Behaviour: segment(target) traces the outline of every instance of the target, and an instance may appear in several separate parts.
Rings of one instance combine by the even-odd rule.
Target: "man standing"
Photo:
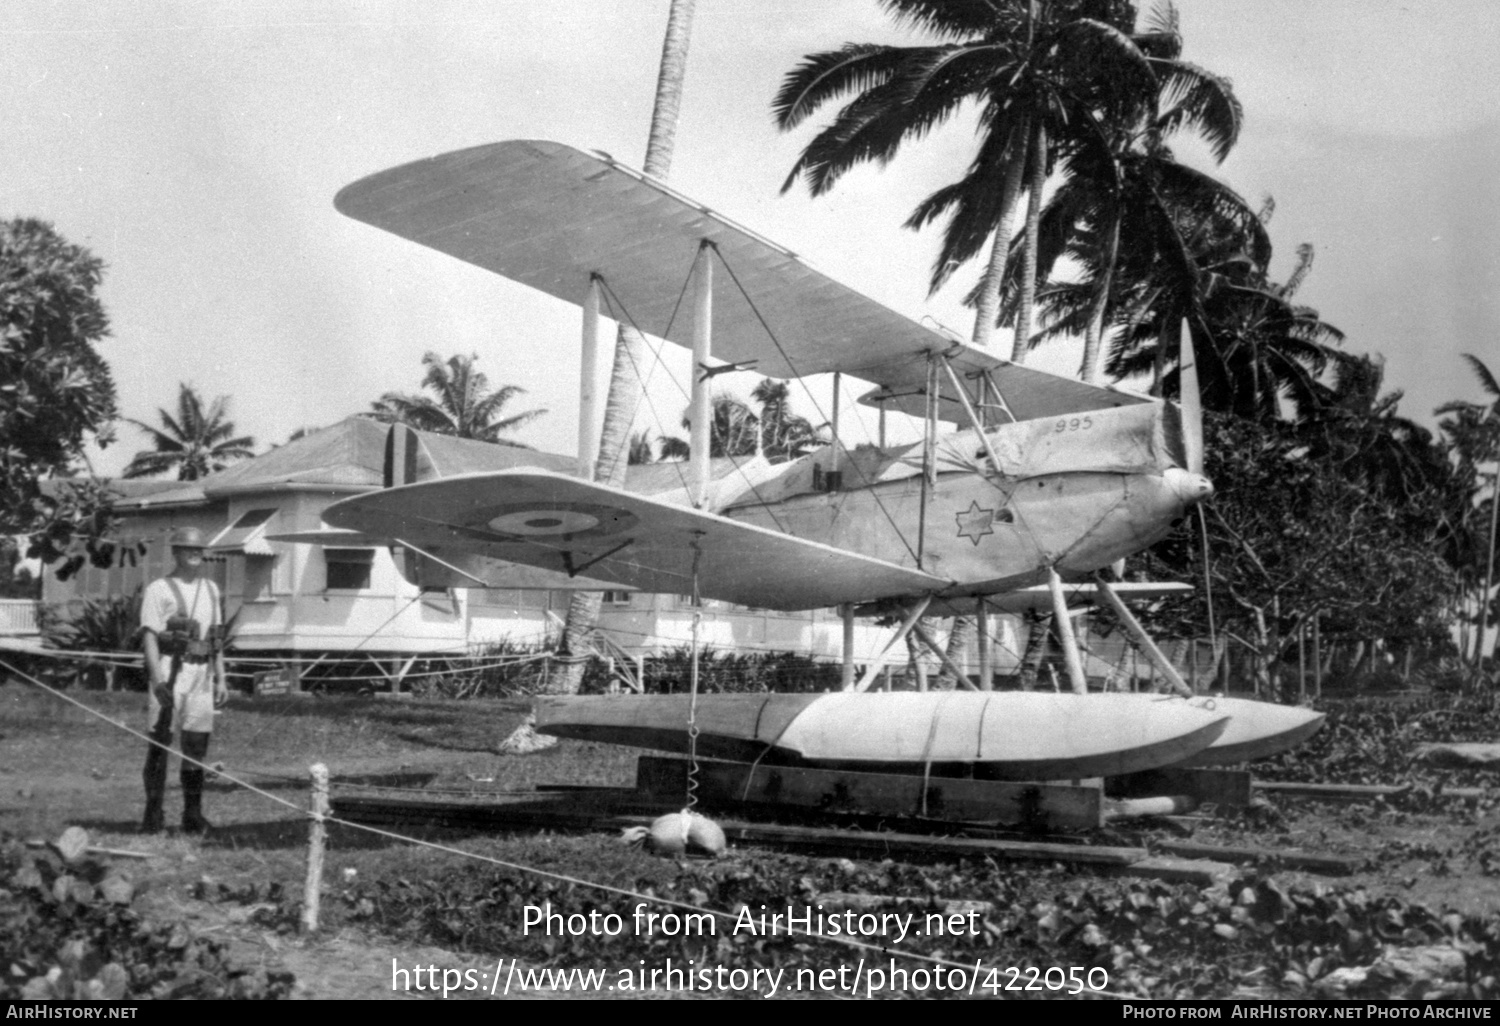
[[[148,679],[150,736],[156,743],[149,748],[143,776],[147,800],[141,831],[158,834],[165,827],[163,806],[169,750],[175,725],[181,733],[182,762],[180,776],[184,799],[182,826],[185,833],[203,833],[211,826],[201,812],[206,760],[216,707],[227,699],[221,640],[222,627],[218,588],[204,576],[205,541],[199,528],[177,528],[168,536],[175,567],[167,576],[149,583],[142,598],[141,623]]]

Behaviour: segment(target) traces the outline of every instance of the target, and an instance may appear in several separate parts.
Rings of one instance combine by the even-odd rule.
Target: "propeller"
[[[1196,363],[1196,355],[1188,319],[1182,321],[1180,336],[1179,382],[1184,452],[1188,471],[1203,476],[1205,465],[1202,401]],[[1203,504],[1199,503],[1197,509],[1202,547],[1205,597],[1211,645],[1217,647],[1216,629],[1209,559],[1208,527]]]
[[[1179,370],[1180,400],[1183,440],[1187,469],[1192,473],[1202,475],[1204,471],[1204,441],[1202,404],[1194,348],[1188,319],[1184,318],[1181,325]]]

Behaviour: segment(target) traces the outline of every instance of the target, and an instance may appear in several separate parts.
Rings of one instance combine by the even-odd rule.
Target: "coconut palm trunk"
[[[641,334],[622,323],[618,332],[611,378],[604,409],[603,423],[594,477],[595,481],[619,488],[625,479],[630,432],[644,389],[640,374],[644,366],[645,343]],[[671,0],[644,165],[644,173],[665,181],[671,164],[696,0]],[[549,681],[549,692],[569,694],[578,692],[589,659],[593,652],[593,638],[602,596],[599,592],[573,592],[562,638],[561,653],[571,657]]]
[[[1046,177],[1047,153],[1047,137],[1045,125],[1039,119],[1035,126],[1029,154],[1030,180],[1024,242],[1022,253],[1022,269],[1014,338],[1011,359],[1017,363],[1024,363],[1030,347],[1037,280],[1037,253],[1042,204],[1042,195]]]
[[[997,325],[1000,306],[1000,294],[1004,282],[1016,207],[1026,166],[1027,141],[1029,133],[1024,126],[1012,138],[1020,150],[1007,164],[1000,201],[1001,218],[993,238],[990,259],[980,283],[976,304],[976,316],[972,339],[975,345],[984,348],[991,344]]]

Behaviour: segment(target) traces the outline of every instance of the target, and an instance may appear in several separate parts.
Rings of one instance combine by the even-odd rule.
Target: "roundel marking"
[[[508,505],[481,511],[476,519],[491,531],[516,538],[560,538],[575,539],[606,536],[632,529],[639,521],[635,515],[620,509],[585,503],[557,503],[545,505]]]

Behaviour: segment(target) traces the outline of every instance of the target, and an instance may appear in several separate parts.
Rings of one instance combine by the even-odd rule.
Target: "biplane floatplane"
[[[978,615],[1045,604],[1067,624],[1065,588],[1162,539],[1213,489],[1202,473],[1200,414],[1159,400],[1072,380],[1004,361],[888,309],[815,271],[794,254],[610,158],[546,141],[511,141],[455,152],[376,173],[341,190],[335,204],[342,213],[575,304],[583,310],[579,476],[530,469],[454,472],[441,439],[395,427],[389,445],[386,489],[335,503],[323,515],[335,531],[283,536],[288,540],[368,539],[401,546],[409,579],[421,586],[622,588],[684,594],[777,610],[841,607],[848,649],[854,615],[899,615],[902,624],[883,655],[856,681],[848,651],[841,694],[701,695],[693,712],[699,754],[759,763],[880,771],[965,772],[997,781],[1100,777],[1168,766],[1246,761],[1297,744],[1321,725],[1318,714],[1261,703],[1086,691],[1076,648],[1068,647],[1071,693],[991,691],[983,646],[979,688],[961,692],[869,692],[891,648],[926,615]],[[924,441],[892,447],[832,445],[788,463],[747,462],[737,474],[710,479],[710,382],[721,373],[748,369],[777,379],[834,372],[876,386],[860,402],[923,418]],[[598,425],[592,383],[604,315],[692,350],[691,455],[680,488],[642,495],[592,482]],[[688,750],[687,696],[586,696],[540,698],[536,726],[544,733],[674,751]],[[1182,681],[1135,624],[1119,593],[1157,594],[1180,586],[1107,584],[1101,576],[1086,587],[1117,610],[1170,680]]]

